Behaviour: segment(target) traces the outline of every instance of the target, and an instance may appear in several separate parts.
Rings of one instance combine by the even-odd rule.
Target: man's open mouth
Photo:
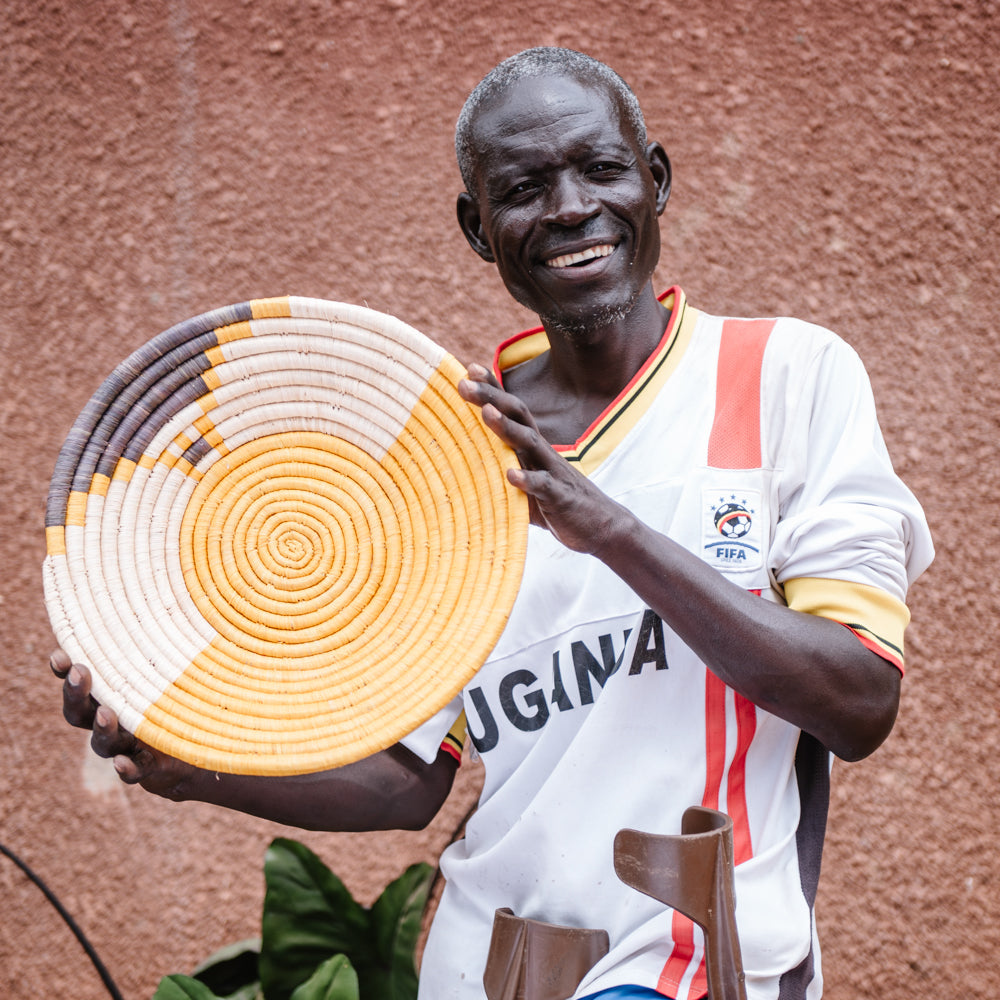
[[[578,252],[560,255],[545,262],[547,267],[558,269],[583,265],[592,260],[609,256],[616,248],[611,244],[602,244]]]

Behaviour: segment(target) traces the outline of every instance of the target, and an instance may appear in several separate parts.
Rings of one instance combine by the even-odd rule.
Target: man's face
[[[486,260],[494,260],[510,295],[541,317],[547,326],[576,331],[589,329],[626,314],[651,278],[660,250],[658,219],[669,192],[669,162],[657,143],[643,150],[622,120],[616,100],[603,89],[566,76],[549,75],[521,80],[481,110],[473,125],[478,155],[476,191],[459,204],[460,221],[471,244]]]

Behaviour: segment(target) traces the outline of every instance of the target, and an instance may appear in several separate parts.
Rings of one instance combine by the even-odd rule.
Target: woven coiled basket
[[[96,699],[117,712],[122,725],[152,747],[201,767],[234,773],[295,774],[339,766],[388,747],[446,705],[482,665],[503,629],[520,582],[527,532],[527,503],[504,477],[516,460],[455,391],[464,369],[455,359],[405,323],[368,309],[316,299],[289,297],[241,303],[199,316],[162,333],[119,365],[76,420],[57,461],[47,505],[46,603],[57,639],[74,660],[91,665]]]

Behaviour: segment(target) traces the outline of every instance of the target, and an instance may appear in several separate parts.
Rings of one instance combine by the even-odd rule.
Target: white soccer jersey
[[[750,1000],[818,996],[822,988],[812,914],[828,798],[830,756],[815,740],[728,689],[621,580],[598,560],[564,549],[548,532],[532,526],[522,587],[501,640],[463,696],[469,734],[485,765],[485,788],[464,839],[447,849],[441,863],[448,882],[423,959],[420,994],[422,1000],[483,1000],[482,978],[494,911],[505,905],[522,917],[609,931],[612,950],[587,974],[576,996],[627,983],[651,987],[679,1000],[701,997],[707,989],[701,932],[688,919],[620,883],[613,870],[612,842],[623,827],[663,834],[679,832],[683,810],[695,803],[720,809],[733,817],[738,926]],[[906,587],[933,557],[922,510],[892,469],[879,432],[868,379],[854,351],[829,331],[795,320],[726,320],[697,313],[674,288],[663,298],[672,315],[661,345],[628,387],[579,441],[560,450],[604,491],[747,590],[845,623],[867,645],[901,667]],[[498,371],[545,349],[544,332],[533,330],[500,348]],[[444,715],[415,734],[411,746],[430,756],[451,720]]]

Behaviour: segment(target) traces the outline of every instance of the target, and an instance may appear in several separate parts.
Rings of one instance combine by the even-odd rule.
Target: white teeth
[[[546,262],[548,267],[557,268],[564,268],[576,264],[610,255],[615,249],[613,245],[600,245],[575,253],[563,255],[552,259]]]

